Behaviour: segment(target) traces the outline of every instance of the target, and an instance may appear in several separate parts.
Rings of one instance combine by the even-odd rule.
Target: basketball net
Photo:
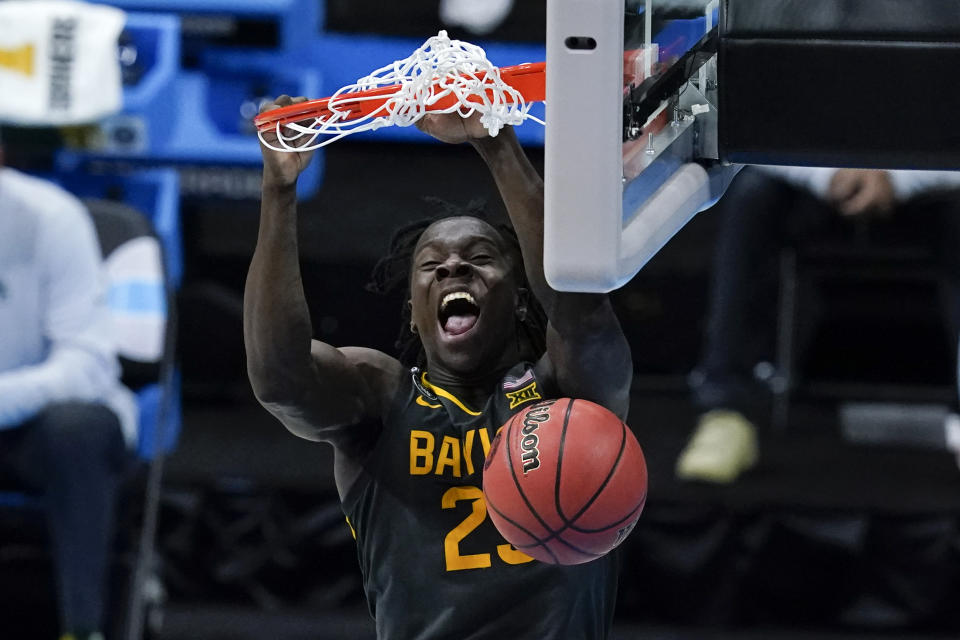
[[[350,134],[377,129],[389,125],[404,127],[413,125],[427,113],[459,113],[463,118],[479,112],[481,123],[493,137],[506,125],[517,125],[528,119],[544,124],[541,120],[529,114],[530,104],[526,102],[520,92],[503,81],[497,68],[488,59],[480,46],[448,38],[446,31],[440,31],[438,35],[429,39],[408,57],[385,66],[341,89],[328,99],[326,109],[330,113],[302,122],[276,126],[268,130],[277,136],[276,142],[265,140],[263,131],[257,132],[261,140],[268,148],[280,151],[308,151],[325,146]],[[364,100],[379,101],[384,103],[371,112],[358,116],[350,106]],[[365,96],[361,93],[395,86],[397,90],[385,98],[382,92],[372,96]],[[450,106],[440,107],[452,99]]]

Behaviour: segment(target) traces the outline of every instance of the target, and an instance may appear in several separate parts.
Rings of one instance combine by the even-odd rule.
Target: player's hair
[[[423,366],[425,362],[425,353],[419,334],[410,331],[411,311],[407,302],[410,297],[410,282],[413,254],[422,233],[432,224],[443,219],[455,217],[475,217],[491,225],[501,235],[513,263],[513,274],[519,286],[530,290],[525,271],[519,241],[513,227],[508,223],[492,220],[482,200],[473,200],[463,207],[434,197],[428,197],[423,199],[436,210],[435,214],[400,227],[392,235],[387,253],[379,259],[373,269],[367,290],[379,294],[390,294],[403,287],[404,296],[401,312],[401,326],[395,346],[399,360],[407,366]],[[537,360],[545,351],[546,313],[531,291],[527,301],[527,313],[523,319],[517,319],[518,351],[531,360]]]

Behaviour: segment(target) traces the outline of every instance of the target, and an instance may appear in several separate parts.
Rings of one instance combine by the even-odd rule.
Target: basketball
[[[483,489],[489,515],[502,536],[516,548],[542,562],[567,565],[584,563],[605,555],[622,542],[633,528],[644,506],[647,493],[647,470],[642,450],[630,429],[614,414],[603,407],[582,399],[560,398],[539,403],[515,414],[498,432],[485,463],[483,475]]]

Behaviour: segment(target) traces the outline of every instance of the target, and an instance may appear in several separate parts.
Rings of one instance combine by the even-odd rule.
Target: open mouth
[[[438,316],[439,322],[445,333],[452,335],[462,335],[474,327],[479,319],[480,308],[476,301],[470,293],[462,291],[447,294],[441,301]]]

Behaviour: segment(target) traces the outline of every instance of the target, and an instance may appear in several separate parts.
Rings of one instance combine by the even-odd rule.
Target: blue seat
[[[140,624],[143,603],[141,586],[144,579],[143,569],[152,551],[159,500],[159,487],[164,456],[173,450],[178,440],[182,422],[180,376],[175,365],[175,291],[179,288],[183,271],[181,229],[179,215],[179,185],[174,170],[152,170],[124,176],[61,175],[54,178],[65,188],[83,199],[93,219],[104,255],[108,286],[108,300],[120,346],[119,352],[124,381],[136,394],[139,411],[139,432],[135,455],[147,469],[147,482],[137,563],[131,583],[125,625]],[[0,508],[38,508],[42,506],[41,497],[18,491],[0,491]],[[119,193],[123,200],[104,198]]]
[[[139,412],[139,436],[136,452],[138,458],[149,462],[162,453],[169,453],[176,445],[181,427],[180,377],[174,366],[174,292],[179,288],[183,271],[182,241],[178,202],[179,187],[175,172],[171,170],[151,170],[125,176],[91,176],[84,174],[70,174],[51,177],[69,191],[83,199],[93,218],[106,261],[122,245],[140,236],[149,235],[159,242],[162,263],[156,265],[156,279],[151,282],[142,278],[123,282],[111,281],[109,299],[114,313],[120,315],[157,314],[161,324],[150,328],[163,332],[163,350],[152,363],[144,363],[121,357],[125,380],[137,396]],[[0,491],[0,506],[38,506],[37,497],[14,491]],[[104,198],[108,194],[121,194],[124,202]],[[169,363],[166,372],[163,365]]]
[[[156,291],[136,282],[118,285],[110,299],[116,313],[152,313],[158,304],[162,304],[167,328],[164,352],[153,368],[145,371],[141,368],[131,381],[128,370],[135,365],[128,359],[122,359],[125,376],[137,394],[140,413],[140,424],[137,456],[146,462],[156,459],[159,453],[169,453],[176,445],[181,427],[180,376],[174,365],[175,337],[174,293],[180,288],[184,269],[182,231],[179,210],[179,181],[177,172],[172,169],[154,169],[127,174],[91,175],[84,172],[57,175],[56,180],[66,189],[84,200],[91,210],[105,254],[115,250],[117,241],[144,233],[144,228],[126,217],[124,207],[140,212],[149,224],[149,230],[159,241],[162,250],[165,296],[158,299]],[[171,365],[161,372],[163,361]],[[111,239],[109,234],[120,234]]]
[[[150,461],[172,450],[180,430],[180,407],[179,378],[174,367],[174,289],[164,257],[172,251],[165,248],[179,239],[171,238],[165,242],[154,223],[136,209],[124,203],[100,199],[84,199],[94,221],[104,256],[104,268],[108,285],[107,298],[112,318],[124,383],[136,393],[140,412],[139,437],[136,452],[140,459]]]

